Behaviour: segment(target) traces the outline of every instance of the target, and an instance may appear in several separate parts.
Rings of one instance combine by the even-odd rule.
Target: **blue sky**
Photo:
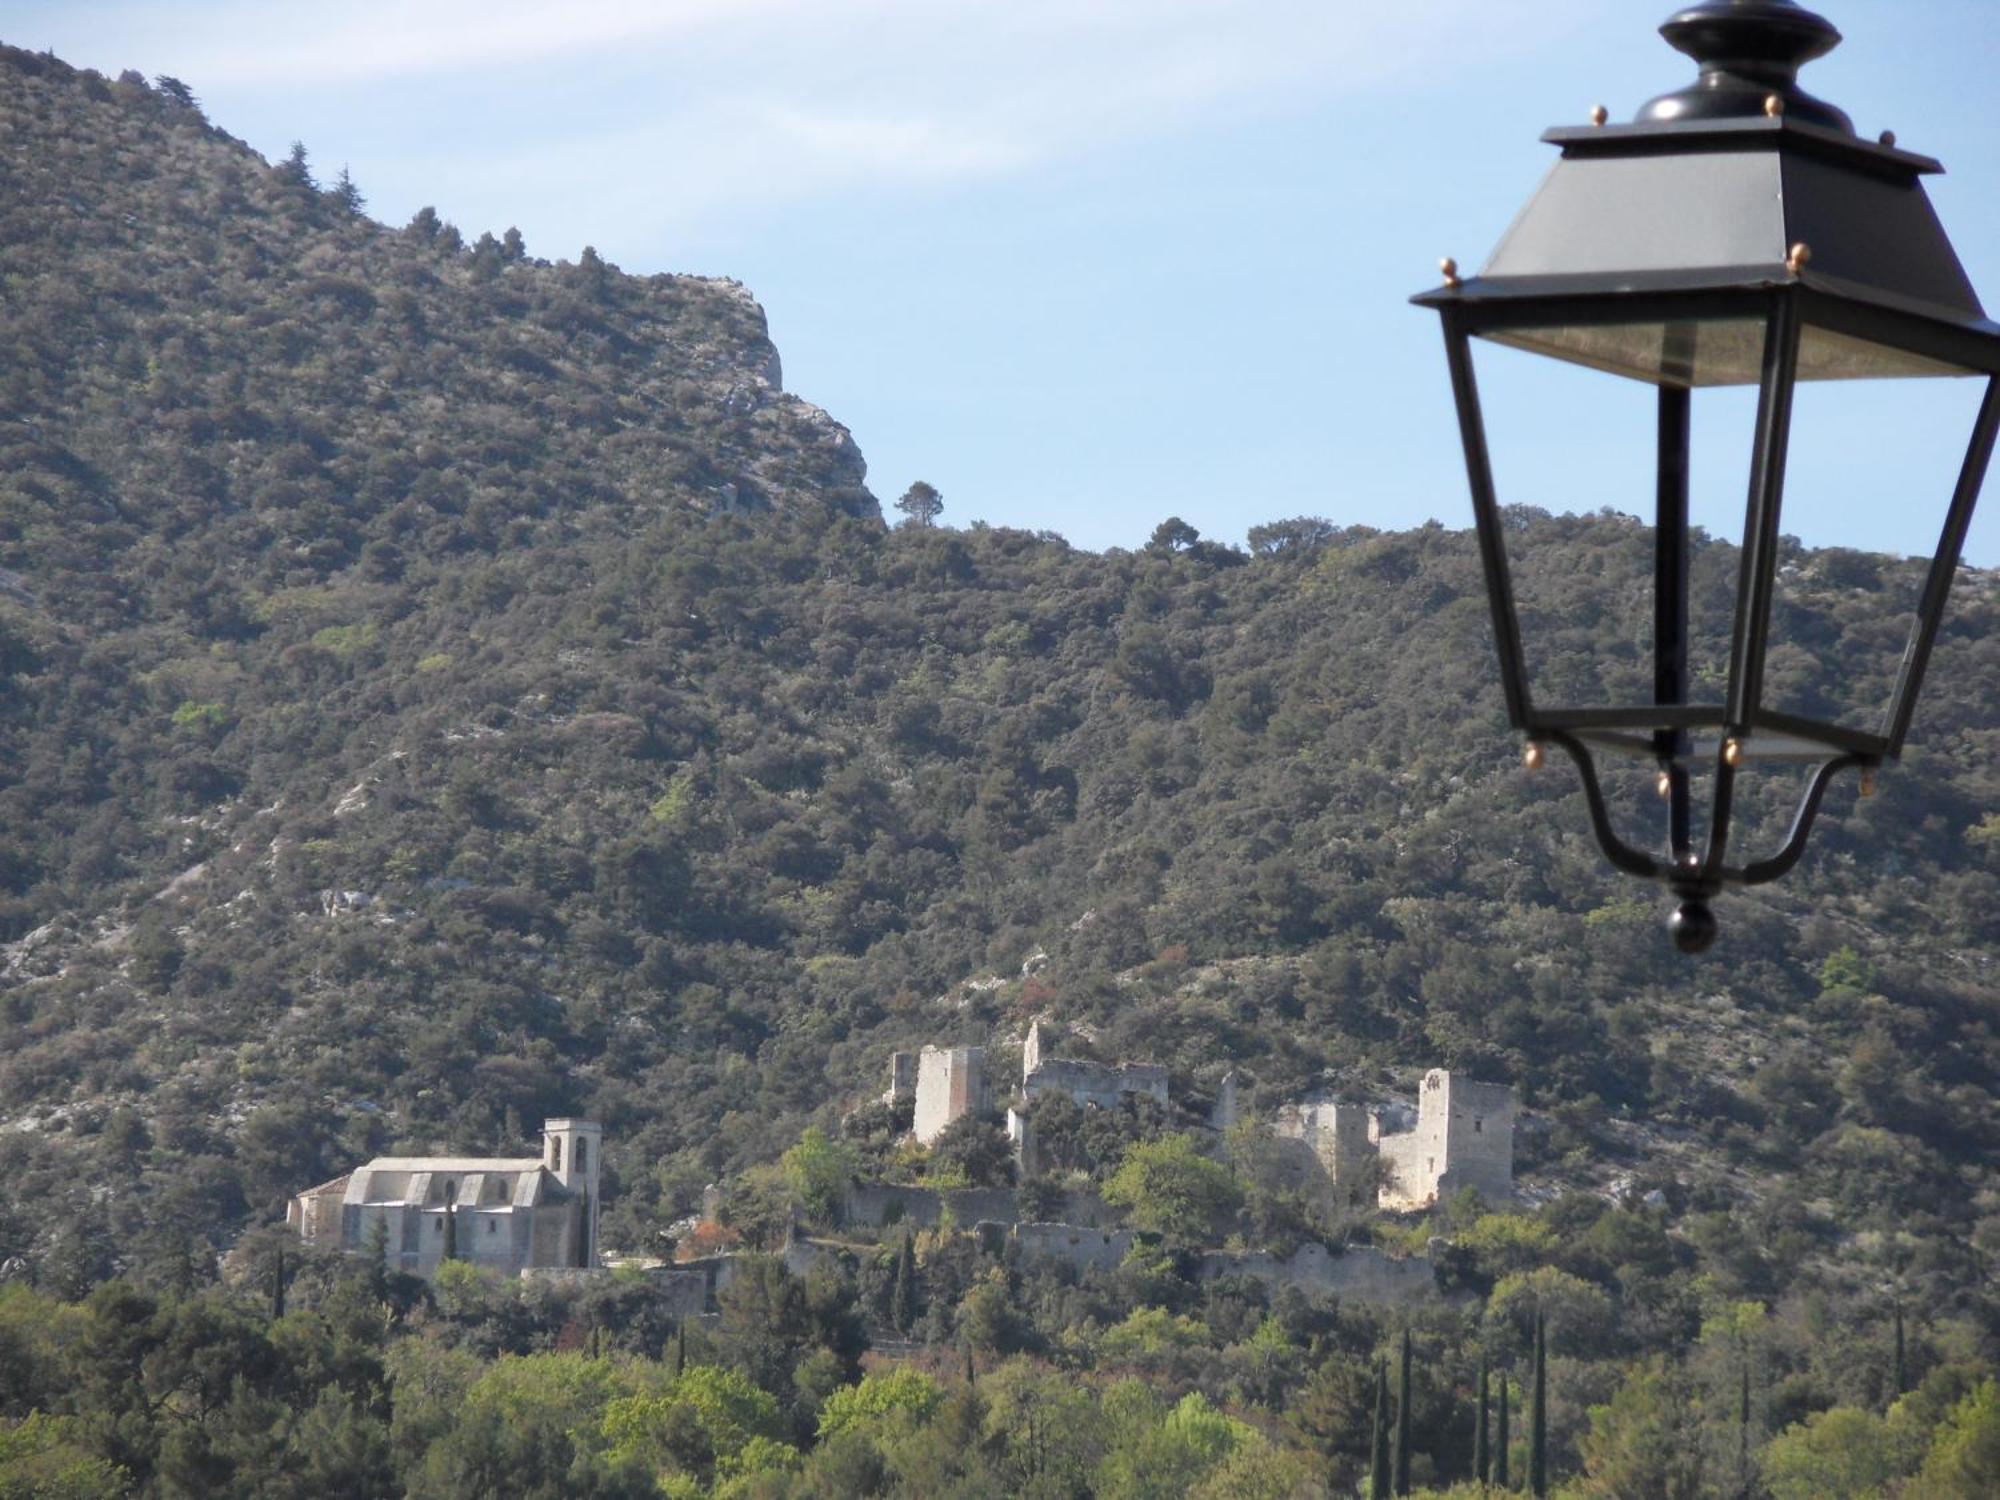
[[[765,304],[790,387],[853,429],[885,503],[921,477],[945,493],[945,520],[1055,529],[1083,547],[1136,546],[1170,513],[1225,541],[1263,520],[1304,513],[1388,528],[1468,518],[1435,320],[1404,305],[1444,254],[1480,263],[1554,155],[1536,137],[1603,102],[1618,119],[1692,74],[1653,32],[1672,0],[1147,0],[608,0],[310,4],[0,0],[0,38],[99,68],[181,76],[217,123],[273,158],[300,138],[324,180],[346,165],[377,217],[397,225],[427,203],[471,234],[519,226],[533,255],[572,260],[586,243],[630,272],[685,271],[740,277]],[[1989,0],[1826,0],[1848,43],[1806,72],[1806,86],[1950,168],[1931,192],[1976,285],[2000,308],[2000,10]],[[1815,387],[1802,394],[1786,528],[1811,542],[1928,552],[1978,396],[1969,381],[1884,389]],[[1550,370],[1498,350],[1482,367],[1505,499],[1562,509],[1641,509],[1649,497],[1650,404],[1642,387]],[[1747,403],[1723,394],[1697,405],[1697,519],[1726,535],[1739,529],[1747,449]],[[2000,477],[1966,555],[2000,565]]]

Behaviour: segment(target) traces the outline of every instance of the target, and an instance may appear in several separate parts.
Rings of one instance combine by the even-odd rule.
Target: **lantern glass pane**
[[[1764,335],[1763,318],[1537,326],[1493,331],[1483,335],[1493,342],[1653,384],[1672,383],[1700,388],[1756,384],[1760,378]],[[1802,331],[1799,366],[1800,381],[1883,379],[1970,375],[1973,371],[1893,347],[1807,324]]]
[[[1475,349],[1497,495],[1508,516],[1504,534],[1530,691],[1541,707],[1570,707],[1648,703],[1652,696],[1651,518],[1654,500],[1657,396],[1650,387],[1505,348]]]
[[[1765,703],[1771,709],[1876,734],[1884,727],[1896,677],[1984,391],[1982,383],[1860,383],[1801,389],[1795,399],[1782,527],[1787,536],[1776,575],[1771,644],[1766,660]],[[1962,640],[1947,631],[1929,677],[1933,707],[1940,683],[1951,680]],[[1977,551],[1978,537],[1968,540],[1967,557],[1974,564],[1990,560]],[[1955,603],[1979,584],[1961,580]]]

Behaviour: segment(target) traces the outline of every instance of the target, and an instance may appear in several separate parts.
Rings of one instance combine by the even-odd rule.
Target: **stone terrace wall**
[[[1112,1270],[1122,1263],[1134,1240],[1133,1232],[1121,1229],[1105,1229],[1065,1223],[1018,1223],[1011,1226],[1009,1237],[1018,1246],[1023,1257],[1053,1259],[1072,1265],[1079,1270],[1092,1269]]]
[[[1019,1217],[1017,1193],[1012,1189],[963,1189],[941,1190],[918,1186],[871,1184],[850,1188],[845,1207],[845,1222],[852,1227],[879,1227],[889,1224],[906,1224],[914,1228],[933,1228],[939,1221],[948,1202],[954,1221],[967,1229],[980,1220],[1011,1221]]]
[[[1439,1295],[1432,1264],[1426,1257],[1391,1258],[1375,1247],[1352,1246],[1337,1255],[1318,1243],[1307,1242],[1286,1259],[1264,1252],[1207,1251],[1202,1258],[1197,1277],[1204,1282],[1240,1275],[1254,1277],[1274,1287],[1293,1286],[1311,1292],[1330,1293],[1353,1300],[1397,1304],[1410,1303]]]
[[[947,1205],[956,1224],[968,1229],[981,1221],[1011,1223],[1021,1218],[1016,1190],[1003,1188],[940,1190],[926,1187],[889,1184],[867,1184],[850,1189],[845,1206],[844,1222],[853,1227],[878,1228],[888,1224],[906,1224],[914,1228],[936,1227]],[[1109,1222],[1113,1215],[1095,1192],[1074,1192],[1067,1195],[1061,1209],[1063,1221],[1095,1228]]]

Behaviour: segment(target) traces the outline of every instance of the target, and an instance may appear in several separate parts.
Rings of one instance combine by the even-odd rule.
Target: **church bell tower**
[[[586,1120],[564,1118],[547,1120],[544,1125],[543,1165],[565,1189],[580,1196],[583,1217],[581,1243],[576,1252],[576,1264],[589,1269],[598,1266],[602,1126]]]

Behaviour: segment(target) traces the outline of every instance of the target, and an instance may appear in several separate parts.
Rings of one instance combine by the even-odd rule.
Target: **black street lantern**
[[[1866,793],[1878,766],[1899,757],[2000,423],[2000,325],[1988,321],[1920,184],[1938,162],[1855,134],[1848,116],[1797,87],[1798,68],[1839,44],[1833,25],[1788,0],[1708,0],[1677,13],[1660,32],[1701,67],[1695,83],[1646,104],[1634,122],[1548,130],[1562,157],[1477,277],[1443,262],[1444,285],[1412,300],[1441,314],[1509,719],[1527,736],[1531,768],[1553,744],[1576,762],[1596,839],[1619,870],[1665,883],[1681,900],[1669,924],[1681,950],[1703,952],[1717,932],[1708,902],[1726,886],[1772,882],[1798,863],[1827,787],[1841,771],[1858,769]],[[1771,709],[1763,692],[1791,414],[1797,381],[1984,375],[1989,381],[1889,705],[1875,732]],[[1469,343],[1474,336],[1658,387],[1653,701],[1634,705],[1543,707],[1532,700]],[[1724,702],[1690,702],[1688,489],[1692,389],[1751,384],[1759,394]],[[1815,763],[1784,845],[1764,858],[1730,860],[1731,805],[1738,769],[1754,758]],[[1635,848],[1612,828],[1595,758],[1608,751],[1657,762],[1667,813],[1662,853]],[[1702,840],[1692,836],[1690,770],[1713,759],[1713,799]]]

